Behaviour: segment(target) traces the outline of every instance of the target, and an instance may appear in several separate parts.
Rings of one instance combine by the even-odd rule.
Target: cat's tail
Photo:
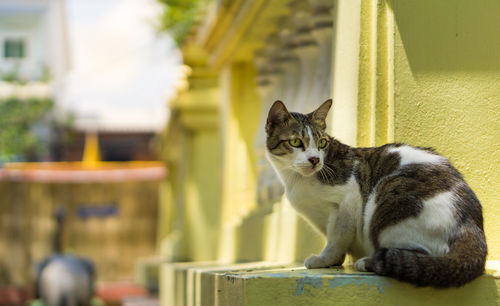
[[[417,286],[430,286],[443,288],[448,287],[459,287],[471,281],[483,273],[487,254],[487,250],[484,233],[478,226],[469,224],[463,226],[450,246],[450,252],[443,256],[433,256],[421,251],[393,248],[385,248],[379,249],[371,259],[370,270],[380,275],[389,276],[393,277],[399,280],[411,283]]]

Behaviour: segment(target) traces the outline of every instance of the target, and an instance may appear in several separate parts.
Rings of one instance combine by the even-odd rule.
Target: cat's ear
[[[320,106],[313,112],[311,114],[312,119],[320,128],[325,129],[326,127],[326,118],[328,114],[328,112],[332,105],[332,99],[328,99]]]
[[[274,126],[286,123],[291,117],[291,116],[287,109],[282,101],[278,100],[274,102],[269,111],[267,120],[266,125],[266,132],[269,133]]]

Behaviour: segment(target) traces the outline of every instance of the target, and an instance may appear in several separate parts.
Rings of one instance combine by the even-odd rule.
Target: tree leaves
[[[160,29],[169,32],[177,43],[181,44],[188,35],[201,16],[211,0],[156,0],[165,7],[160,18]]]
[[[33,131],[34,125],[42,120],[52,109],[54,105],[53,99],[45,98],[31,98],[23,99],[13,97],[0,100],[0,164],[3,162],[24,159],[29,155],[43,151],[48,146],[38,139]]]

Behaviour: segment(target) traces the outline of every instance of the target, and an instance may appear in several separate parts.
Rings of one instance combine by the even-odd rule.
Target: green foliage
[[[105,303],[101,299],[97,297],[93,297],[90,302],[90,306],[105,306]],[[36,300],[31,300],[27,302],[27,305],[32,306],[46,306],[43,302],[43,301],[39,299],[34,299]]]
[[[49,83],[51,81],[52,77],[52,75],[50,69],[46,66],[44,66],[42,72],[42,74],[40,78],[40,81],[44,83]]]
[[[165,7],[160,19],[160,29],[168,31],[173,37],[178,44],[181,44],[188,35],[193,26],[195,25],[211,0],[156,0]]]
[[[25,158],[30,154],[35,154],[40,153],[47,149],[47,145],[38,140],[33,131],[33,126],[41,120],[52,109],[54,104],[52,99],[34,98],[23,99],[13,97],[0,100],[0,162],[11,161],[20,158]]]
[[[19,70],[18,66],[15,66],[14,68],[2,74],[1,77],[2,81],[4,81],[10,83],[15,83],[20,84],[22,85],[26,83],[26,81],[20,79],[19,74]]]
[[[27,84],[29,81],[21,78],[19,74],[19,65],[14,65],[11,69],[2,73],[1,74],[1,80],[5,82],[16,84],[23,85]],[[41,74],[37,80],[41,82],[46,83],[50,82],[52,75],[50,70],[48,66],[43,66],[42,69]]]
[[[1,77],[3,81],[12,83],[17,81],[17,71],[13,70],[12,70],[3,74]]]

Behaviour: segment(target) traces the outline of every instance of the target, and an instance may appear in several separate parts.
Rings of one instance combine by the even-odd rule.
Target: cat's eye
[[[324,138],[323,138],[319,140],[318,143],[318,147],[321,149],[325,148],[327,144],[327,140]]]
[[[289,142],[290,145],[294,147],[301,147],[302,145],[302,141],[299,139],[290,139]]]

